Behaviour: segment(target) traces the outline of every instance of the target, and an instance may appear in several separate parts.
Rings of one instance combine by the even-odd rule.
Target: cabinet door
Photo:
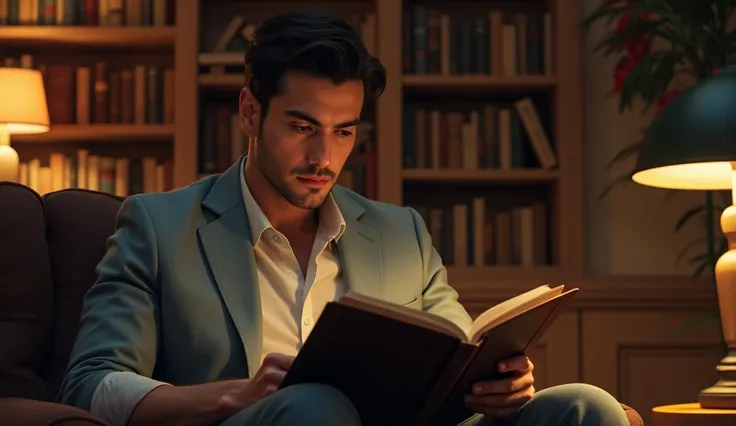
[[[619,401],[631,406],[641,414],[645,424],[650,424],[652,408],[656,406],[697,401],[699,391],[715,383],[717,376],[715,370],[716,363],[724,356],[724,347],[718,326],[715,321],[690,327],[681,332],[677,331],[680,326],[709,313],[703,311],[687,310],[614,310],[598,311],[584,311],[582,319],[582,381],[602,388],[613,394]]]

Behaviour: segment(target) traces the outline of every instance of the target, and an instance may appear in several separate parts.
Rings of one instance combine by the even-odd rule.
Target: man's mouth
[[[298,181],[307,186],[316,188],[320,188],[326,186],[332,179],[326,176],[297,176]]]

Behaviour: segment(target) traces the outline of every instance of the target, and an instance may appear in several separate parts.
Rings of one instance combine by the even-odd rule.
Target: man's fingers
[[[517,356],[511,358],[505,359],[499,362],[498,367],[499,371],[502,372],[516,371],[519,372],[529,372],[533,371],[534,366],[530,359],[525,356]]]
[[[263,366],[270,366],[268,365],[276,366],[284,370],[289,370],[294,360],[293,356],[277,353],[269,353],[264,357]]]
[[[521,376],[517,376],[505,379],[477,383],[473,385],[472,393],[475,395],[494,394],[507,394],[520,391],[534,385],[534,380],[533,375],[530,373]]]
[[[265,370],[263,376],[266,383],[272,383],[277,385],[278,387],[284,379],[286,375],[286,371],[281,369],[277,367],[272,367]]]

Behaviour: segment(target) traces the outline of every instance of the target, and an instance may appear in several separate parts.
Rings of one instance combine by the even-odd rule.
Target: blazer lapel
[[[354,201],[337,186],[333,191],[333,195],[346,221],[346,227],[345,231],[338,241],[338,245],[344,278],[348,289],[370,296],[380,298],[382,294],[382,281],[381,258],[379,233],[365,223],[361,219],[366,210]]]
[[[261,324],[261,307],[257,273],[249,224],[241,194],[240,177],[240,160],[220,176],[203,202],[203,206],[210,209],[218,217],[198,229],[198,234],[205,256],[217,285],[224,305],[231,317],[242,342],[246,355],[249,375],[254,374],[259,367],[262,343]]]

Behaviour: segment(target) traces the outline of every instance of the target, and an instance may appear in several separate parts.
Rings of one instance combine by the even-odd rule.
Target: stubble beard
[[[321,207],[334,186],[333,180],[327,192],[323,194],[320,189],[310,188],[308,195],[302,195],[298,194],[288,186],[289,185],[279,179],[280,174],[280,168],[278,162],[273,154],[267,149],[267,144],[262,138],[258,138],[256,142],[258,145],[258,154],[256,157],[256,163],[261,173],[273,188],[285,199],[295,207],[303,209],[317,209]]]

